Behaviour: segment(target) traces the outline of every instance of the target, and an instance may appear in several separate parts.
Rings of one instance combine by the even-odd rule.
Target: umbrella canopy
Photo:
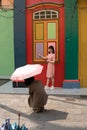
[[[25,79],[32,77],[41,73],[43,68],[43,66],[39,64],[28,64],[22,67],[17,68],[12,75],[10,79],[13,81],[19,82],[17,81],[23,81]]]

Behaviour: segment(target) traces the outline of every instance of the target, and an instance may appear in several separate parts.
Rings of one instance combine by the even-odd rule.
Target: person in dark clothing
[[[25,79],[25,85],[29,87],[29,95],[28,102],[29,106],[33,108],[34,111],[38,113],[39,112],[43,112],[44,110],[44,105],[46,105],[48,97],[48,96],[45,91],[44,88],[44,87],[41,81],[33,79],[35,78],[33,77]]]

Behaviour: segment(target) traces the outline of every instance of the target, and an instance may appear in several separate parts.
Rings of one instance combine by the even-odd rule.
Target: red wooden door
[[[42,80],[45,86],[46,80],[46,71],[47,63],[38,57],[39,52],[40,53],[45,56],[47,55],[47,49],[49,45],[53,45],[55,49],[56,55],[55,72],[55,86],[57,87],[61,87],[64,79],[64,41],[64,8],[62,7],[57,10],[56,10],[55,6],[47,6],[48,8],[48,10],[44,10],[43,7],[37,8],[36,8],[32,11],[28,9],[27,8],[26,15],[26,36],[27,54],[27,63],[31,63],[29,64],[35,63],[39,63],[43,65],[44,67],[43,71],[41,75],[36,76],[36,78]],[[52,8],[54,9],[51,9]]]

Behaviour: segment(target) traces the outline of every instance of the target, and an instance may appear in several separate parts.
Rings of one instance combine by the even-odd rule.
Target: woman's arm
[[[39,57],[45,60],[47,60],[47,57],[45,57],[40,54],[39,53]]]
[[[53,60],[47,60],[48,63],[53,63],[54,65],[55,61]]]

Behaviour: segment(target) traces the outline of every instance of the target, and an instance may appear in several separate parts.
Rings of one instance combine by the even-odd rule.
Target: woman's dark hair
[[[34,80],[34,77],[29,78],[25,79],[25,85],[27,86],[31,85]]]
[[[53,50],[52,51],[52,53],[55,53],[54,48],[53,46],[49,46],[48,50],[49,49]]]

